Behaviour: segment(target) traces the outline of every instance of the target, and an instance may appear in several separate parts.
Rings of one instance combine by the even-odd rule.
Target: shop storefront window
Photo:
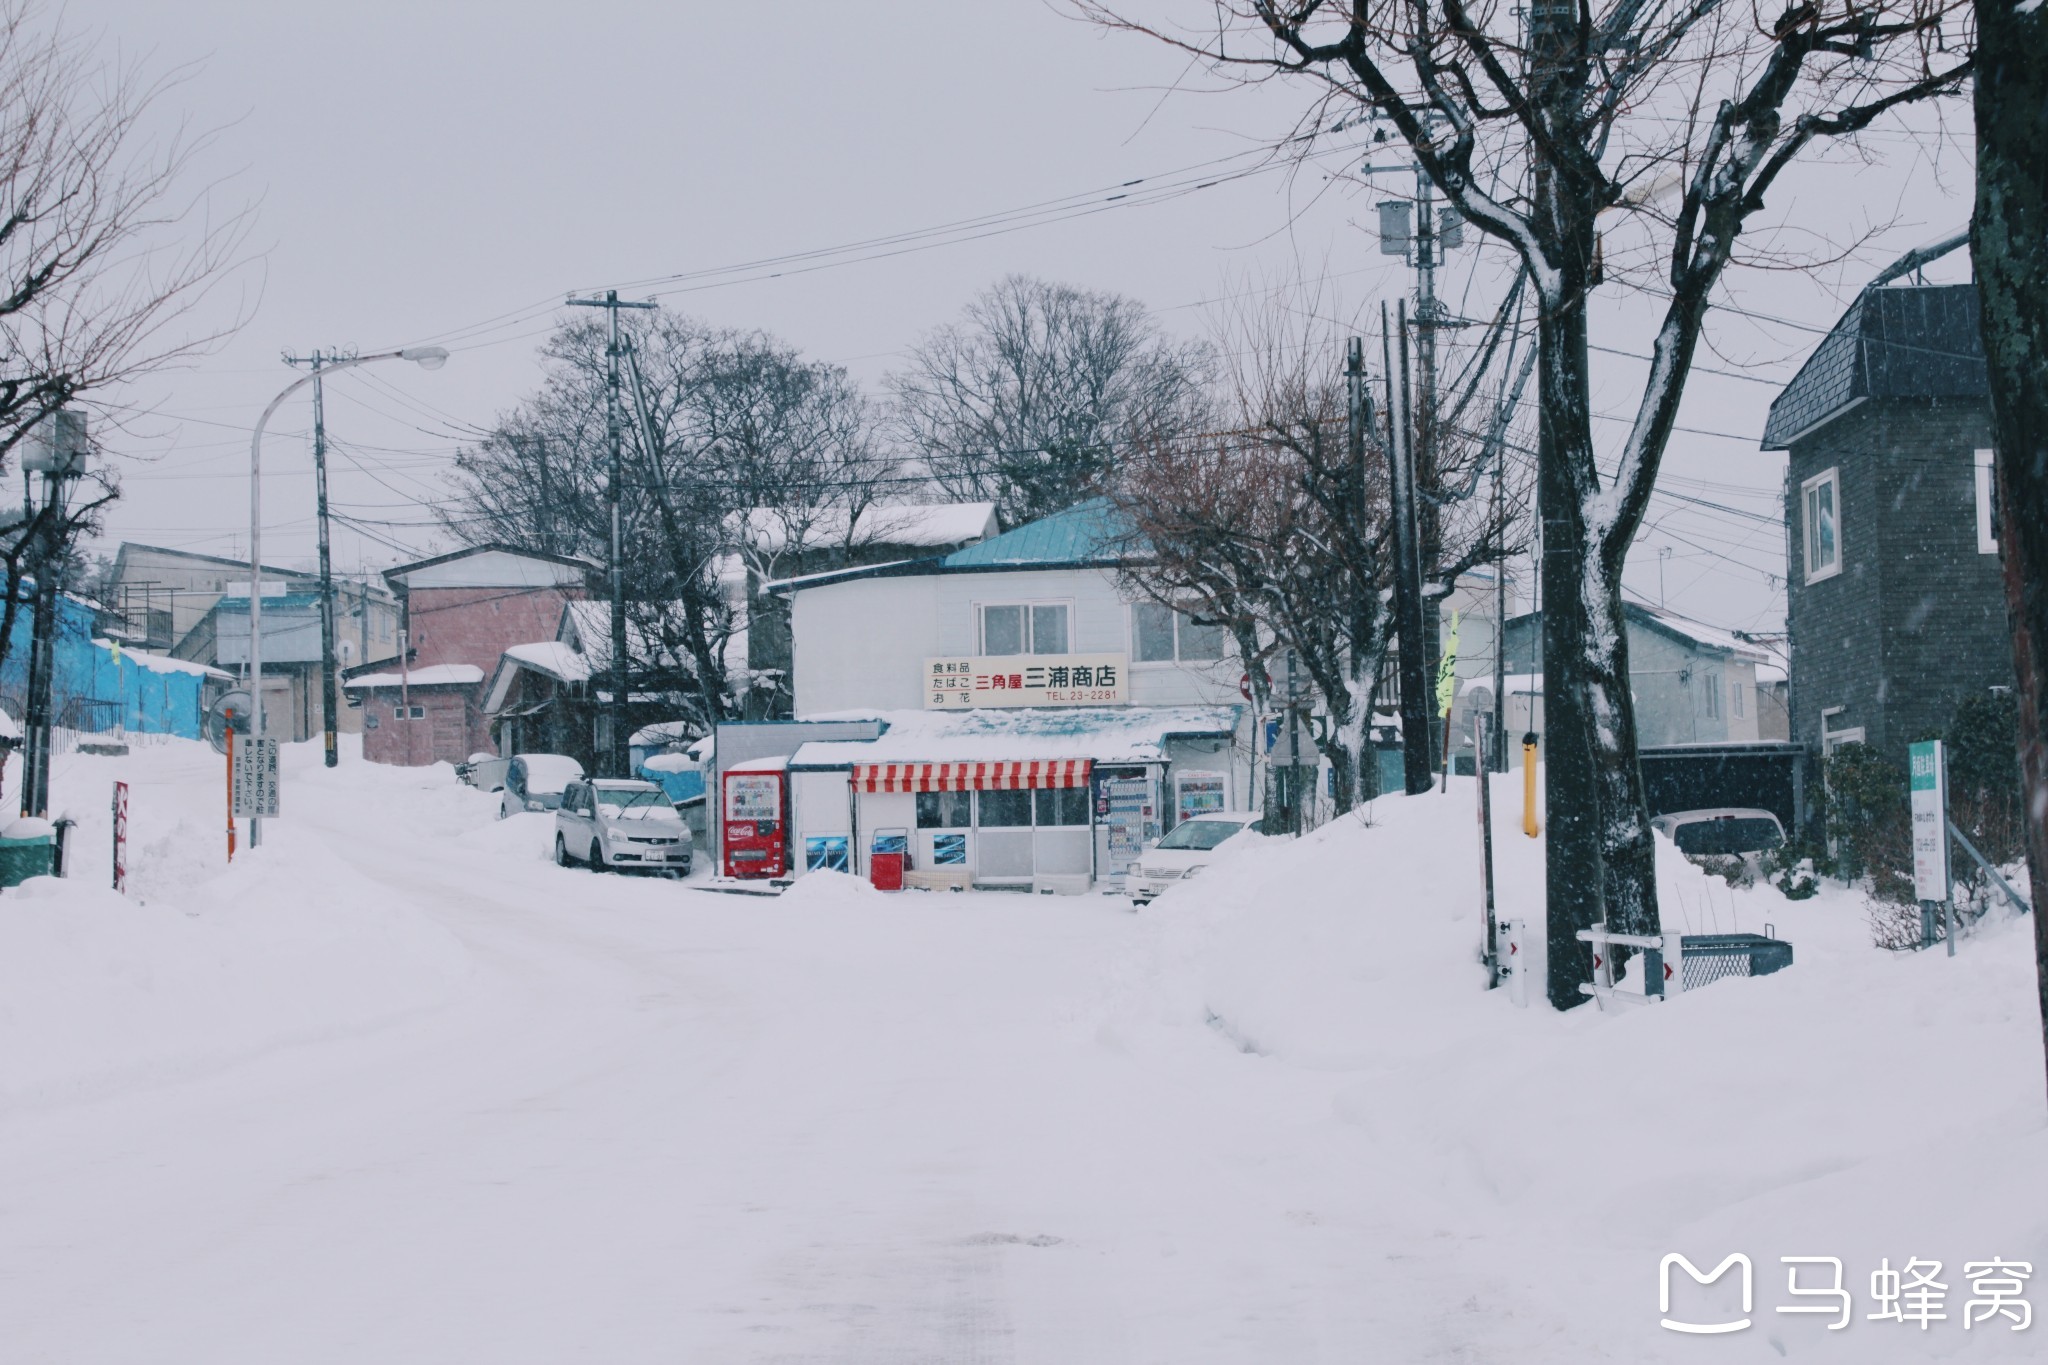
[[[1036,824],[1041,827],[1054,826],[1083,826],[1089,824],[1089,795],[1086,788],[1048,788],[1035,791],[1035,806]]]
[[[1025,790],[982,791],[979,795],[979,825],[983,827],[1029,827],[1032,823],[1032,792]]]
[[[971,824],[971,793],[966,791],[918,792],[916,799],[916,825],[921,829],[965,828]]]

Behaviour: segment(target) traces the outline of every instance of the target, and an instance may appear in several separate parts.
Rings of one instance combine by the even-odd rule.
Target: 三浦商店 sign
[[[926,709],[1122,704],[1128,700],[1127,657],[1114,654],[1078,654],[936,658],[926,660]]]

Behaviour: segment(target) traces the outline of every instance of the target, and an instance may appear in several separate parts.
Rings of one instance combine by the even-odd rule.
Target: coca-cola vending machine
[[[720,816],[724,874],[735,879],[776,879],[789,874],[790,807],[786,767],[747,766],[724,773]]]

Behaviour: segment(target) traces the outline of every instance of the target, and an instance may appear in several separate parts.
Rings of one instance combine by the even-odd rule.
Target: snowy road
[[[1219,1044],[1169,1070],[1134,1060],[1100,1022],[1151,930],[1112,898],[916,897],[875,905],[765,903],[507,858],[504,837],[459,846],[401,801],[366,817],[360,790],[300,781],[273,844],[321,836],[392,902],[417,906],[459,940],[468,971],[445,1004],[89,1099],[27,1105],[0,1124],[5,1187],[0,1326],[7,1361],[639,1361],[1052,1362],[1312,1359],[1304,1322],[1351,1298],[1328,1280],[1358,1249],[1302,1194],[1315,1180],[1287,1132],[1328,1096],[1205,1084],[1203,1068],[1242,1073],[1257,1063]]]
[[[736,897],[549,865],[547,818],[493,821],[490,801],[439,772],[319,768],[311,745],[287,752],[286,809],[259,854],[220,869],[218,758],[171,744],[120,760],[67,758],[55,776],[91,861],[105,856],[107,782],[133,783],[132,894],[42,878],[0,902],[0,1365],[678,1362],[753,1365],[1253,1365],[1371,1361],[1687,1362],[2032,1360],[2031,1333],[1921,1333],[1778,1317],[1785,1255],[1840,1254],[1858,1292],[1881,1257],[2048,1257],[2048,1131],[2040,1119],[2029,924],[1989,924],[1955,957],[1877,953],[1845,892],[1796,903],[1659,864],[1666,913],[1693,930],[1780,925],[1798,944],[1797,969],[1627,1015],[1514,1009],[1474,966],[1470,804],[1453,797],[1380,802],[1374,817],[1240,857],[1134,916],[1117,897],[890,896],[810,877],[779,900]],[[1656,1268],[1675,1249],[1706,1265],[1738,1249],[1757,1261],[1755,1326],[1709,1342],[1661,1330]],[[1539,844],[1500,845],[1507,904],[1541,886]]]

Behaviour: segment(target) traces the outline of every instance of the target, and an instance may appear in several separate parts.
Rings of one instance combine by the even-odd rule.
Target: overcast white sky
[[[1331,274],[1346,307],[1373,309],[1413,280],[1359,228],[1373,217],[1364,191],[1328,188],[1318,172],[1267,173],[1149,206],[1133,204],[935,249],[680,293],[660,278],[916,229],[1094,191],[1235,155],[1287,131],[1295,109],[1288,92],[1169,93],[1184,65],[1141,39],[1103,36],[1032,0],[946,5],[898,3],[661,4],[353,3],[343,6],[256,5],[228,0],[94,0],[69,12],[124,55],[191,72],[158,113],[221,130],[204,163],[224,202],[258,200],[250,321],[207,359],[121,398],[150,412],[105,435],[122,462],[127,493],[108,536],[219,553],[247,552],[247,430],[290,373],[277,357],[318,347],[376,349],[453,337],[454,359],[437,374],[389,364],[329,384],[336,503],[402,547],[445,549],[423,510],[464,429],[487,424],[536,382],[535,349],[564,293],[613,286],[722,323],[764,328],[873,384],[922,331],[953,316],[972,293],[1011,270],[1134,295],[1176,331],[1202,331],[1202,301],[1286,276]],[[1784,218],[1836,241],[1888,224],[1856,259],[1810,276],[1750,273],[1731,282],[1739,305],[1786,322],[1717,314],[1712,354],[1690,386],[1667,488],[1737,512],[1659,500],[1629,582],[1654,601],[1661,569],[1669,605],[1723,625],[1772,629],[1781,622],[1780,456],[1755,450],[1766,405],[1818,336],[1858,285],[1887,260],[1967,219],[1968,162],[1922,125],[1870,140],[1882,164],[1822,169],[1778,201]],[[308,406],[301,401],[275,418],[266,449],[266,560],[294,562],[313,552]],[[1649,326],[1645,305],[1609,290],[1596,312],[1595,344],[1641,353]],[[1601,411],[1630,412],[1641,364],[1597,354]],[[341,532],[337,563],[382,565],[403,557],[390,545]],[[1474,252],[1444,289],[1455,303]]]

